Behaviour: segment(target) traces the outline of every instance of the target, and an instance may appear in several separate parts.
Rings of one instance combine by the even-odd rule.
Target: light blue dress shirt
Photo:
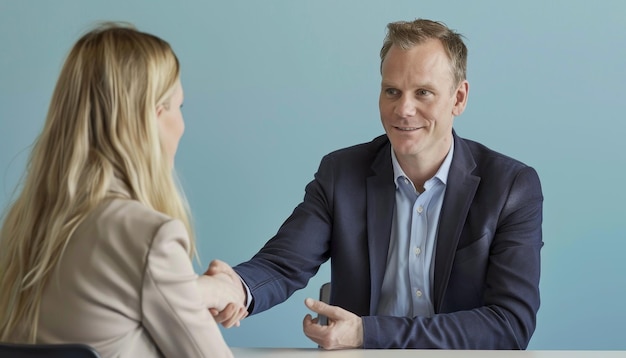
[[[390,316],[411,317],[421,316],[430,317],[434,314],[432,299],[434,263],[437,231],[448,175],[454,149],[454,142],[436,174],[430,179],[424,183],[424,192],[420,194],[416,190],[414,185],[401,168],[392,148],[391,153],[396,189],[395,204],[387,262],[377,314]]]

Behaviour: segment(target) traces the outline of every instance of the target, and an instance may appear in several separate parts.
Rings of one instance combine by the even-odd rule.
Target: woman
[[[178,190],[172,173],[175,153],[184,129],[182,113],[183,92],[179,77],[179,62],[167,42],[126,25],[107,23],[84,35],[74,46],[65,62],[53,94],[45,126],[31,153],[22,190],[6,214],[0,234],[0,341],[49,343],[76,342],[91,344],[102,356],[139,357],[162,356],[191,357],[228,357],[232,355],[208,309],[220,311],[229,306],[235,313],[225,326],[234,324],[246,314],[242,298],[218,277],[196,276],[191,261],[195,248],[186,202]]]

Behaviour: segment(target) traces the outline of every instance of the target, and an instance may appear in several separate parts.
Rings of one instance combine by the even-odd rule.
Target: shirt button
[[[409,180],[406,178],[404,178],[404,182],[405,184],[409,184]]]
[[[422,293],[423,294],[421,290],[417,289],[419,290],[416,290],[416,296],[418,297],[422,297]]]
[[[414,251],[415,253],[415,255],[420,255],[421,251],[421,249],[422,248],[416,247]]]
[[[420,215],[423,211],[423,208],[424,207],[420,206],[417,208],[417,211]]]

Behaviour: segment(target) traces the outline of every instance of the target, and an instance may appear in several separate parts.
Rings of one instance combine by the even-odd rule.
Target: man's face
[[[382,124],[390,140],[397,157],[401,163],[411,163],[419,159],[433,161],[442,160],[449,150],[452,138],[452,127],[454,117],[461,114],[465,107],[468,90],[467,80],[455,87],[452,74],[450,62],[440,40],[429,40],[405,51],[395,45],[391,47],[384,60],[381,68],[382,78],[379,107]]]

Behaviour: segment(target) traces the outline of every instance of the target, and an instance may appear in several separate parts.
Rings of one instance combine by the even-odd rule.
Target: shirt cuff
[[[242,278],[240,276],[240,280],[245,290],[246,296],[245,301],[246,309],[249,309],[250,306],[253,301],[253,298],[251,294],[250,290],[248,286]]]

